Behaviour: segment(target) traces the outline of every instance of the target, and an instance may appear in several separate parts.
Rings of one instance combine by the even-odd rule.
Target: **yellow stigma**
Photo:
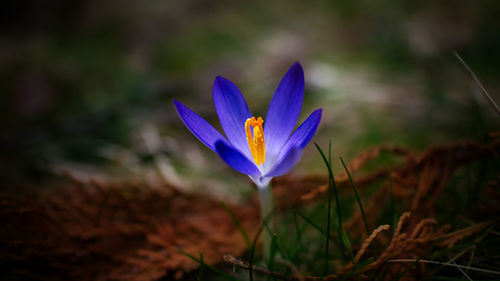
[[[265,148],[264,133],[262,125],[264,121],[261,117],[256,118],[252,117],[246,120],[245,125],[245,130],[250,150],[256,164],[259,165],[263,164],[265,160]],[[251,127],[253,127],[253,136],[252,134]]]

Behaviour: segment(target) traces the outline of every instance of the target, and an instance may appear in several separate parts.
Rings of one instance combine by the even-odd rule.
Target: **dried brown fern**
[[[380,270],[389,260],[396,259],[403,259],[407,258],[418,259],[422,257],[431,249],[440,249],[449,247],[458,241],[477,233],[496,222],[490,221],[450,233],[445,234],[449,229],[449,225],[445,225],[441,227],[437,228],[433,219],[424,219],[418,223],[418,227],[412,230],[405,226],[411,216],[411,212],[405,212],[400,218],[398,222],[397,227],[391,240],[385,248],[374,261],[360,268],[355,268],[355,264],[358,263],[366,250],[379,234],[383,231],[389,229],[389,225],[383,225],[376,228],[368,238],[363,243],[360,249],[356,254],[354,258],[354,263],[350,262],[341,268],[338,273],[326,276],[303,276],[295,275],[289,276],[262,268],[255,266],[252,269],[257,273],[272,276],[276,279],[294,281],[302,280],[306,281],[333,280],[348,278],[355,280],[366,280],[370,279],[368,273],[372,273]],[[386,280],[392,280],[397,276],[406,273],[405,280],[414,280],[425,273],[425,267],[421,267],[409,272],[408,269],[414,264],[394,264],[385,270]],[[244,260],[236,258],[231,255],[225,255],[224,259],[226,262],[247,270],[250,268],[250,264]],[[403,228],[408,229],[403,232]]]
[[[165,276],[181,278],[185,272],[196,268],[198,264],[177,250],[180,248],[196,257],[202,251],[205,263],[213,265],[222,262],[223,253],[226,261],[244,268],[249,264],[233,257],[242,255],[248,246],[232,218],[218,201],[196,194],[188,194],[166,184],[162,190],[137,182],[127,182],[102,184],[98,182],[84,183],[74,180],[60,187],[44,193],[36,192],[29,200],[0,195],[0,274],[12,279],[79,280],[123,280],[144,281],[157,280]],[[499,139],[493,139],[488,145],[482,145],[470,142],[462,142],[446,146],[432,147],[421,153],[393,146],[380,146],[363,153],[348,165],[359,191],[370,184],[380,184],[381,188],[364,205],[369,225],[375,225],[381,206],[388,201],[392,183],[393,196],[412,211],[412,216],[403,214],[393,237],[387,236],[387,226],[381,226],[366,238],[361,213],[356,214],[343,225],[350,235],[365,239],[355,256],[357,262],[362,259],[375,240],[385,246],[374,261],[355,274],[362,280],[367,274],[384,266],[389,259],[423,256],[429,247],[448,248],[489,226],[492,222],[483,223],[447,234],[448,226],[439,226],[433,218],[433,202],[442,191],[450,175],[463,164],[497,153],[500,147]],[[316,201],[327,192],[327,178],[323,176],[308,176],[300,178],[286,176],[274,180],[274,190],[277,206],[286,210],[290,204],[298,205]],[[249,235],[254,236],[259,226],[258,201],[252,200],[245,205],[229,206]],[[356,175],[361,168],[384,152],[403,157],[398,165]],[[315,276],[282,276],[256,267],[256,271],[286,280],[320,280]],[[339,272],[323,280],[333,280],[351,273],[354,264],[346,264]],[[410,264],[395,264],[390,267],[388,276],[394,276],[408,269]],[[336,178],[339,187],[347,192],[352,190],[345,174],[341,173]],[[493,199],[499,195],[491,188],[487,188]],[[420,266],[415,270],[422,272],[426,269]]]
[[[184,272],[194,269],[199,265],[176,249],[180,248],[196,256],[203,251],[205,261],[210,264],[222,262],[222,253],[241,254],[246,250],[245,240],[231,217],[219,202],[197,195],[182,194],[167,186],[161,191],[144,186],[122,183],[117,185],[87,184],[74,182],[55,193],[42,194],[33,202],[6,197],[0,198],[0,217],[4,223],[0,236],[2,246],[0,266],[8,276],[21,279],[28,275],[37,276],[42,279],[105,280],[156,280],[166,275],[171,275],[179,279]],[[254,201],[245,206],[230,206],[249,234],[253,234],[258,225],[258,209]]]

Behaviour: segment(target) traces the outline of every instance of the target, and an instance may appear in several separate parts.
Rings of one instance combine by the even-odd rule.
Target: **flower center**
[[[245,130],[250,150],[256,164],[259,165],[263,164],[265,160],[265,149],[264,132],[262,127],[264,120],[260,117],[256,118],[252,117],[246,120],[245,125]],[[253,127],[253,135],[252,132],[250,127]]]

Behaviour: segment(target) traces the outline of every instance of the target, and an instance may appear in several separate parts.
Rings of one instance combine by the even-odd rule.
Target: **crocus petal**
[[[230,143],[240,151],[244,153],[247,157],[251,157],[251,155],[248,144],[245,131],[245,121],[252,116],[247,104],[239,89],[231,81],[219,76],[214,80],[213,91],[213,98],[216,110],[222,127]]]
[[[317,129],[320,122],[322,113],[322,109],[317,109],[299,126],[288,140],[279,153],[275,157],[274,159],[269,159],[270,161],[264,165],[264,171],[269,171],[275,169],[275,166],[282,162],[284,158],[288,156],[289,150],[296,148],[304,149],[314,135]]]
[[[211,125],[201,117],[184,105],[176,100],[174,100],[174,104],[178,114],[186,126],[191,132],[194,135],[204,144],[211,149],[215,151],[215,143],[219,140],[225,140],[225,138]]]
[[[260,172],[256,165],[252,162],[244,155],[239,151],[232,146],[225,140],[219,140],[215,144],[216,151],[223,160],[231,167],[237,171],[244,174],[251,175],[261,176]]]
[[[282,150],[281,155],[285,154],[287,151],[293,147],[300,147],[302,150],[307,145],[314,135],[317,129],[321,119],[322,113],[322,109],[320,108],[311,113],[309,117],[299,126],[288,140]]]
[[[280,151],[292,132],[298,119],[303,102],[304,92],[304,73],[300,64],[296,61],[291,67],[282,79],[271,101],[265,121],[264,128],[264,132],[266,144],[266,154],[275,154]]]
[[[271,170],[264,175],[264,177],[273,177],[282,175],[288,172],[300,159],[302,152],[302,148],[298,147],[294,147],[290,149],[287,153]]]

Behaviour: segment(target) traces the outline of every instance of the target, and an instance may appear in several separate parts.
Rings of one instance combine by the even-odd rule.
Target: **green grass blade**
[[[302,240],[302,230],[299,226],[297,218],[297,214],[298,213],[294,212],[294,222],[297,235],[296,240],[300,245],[301,247],[303,243]]]
[[[327,234],[328,233],[317,224],[313,222],[310,218],[306,216],[299,211],[295,209],[294,210],[298,215],[304,219],[306,223],[310,225],[322,234],[326,236]],[[335,240],[335,238],[330,235],[329,237],[331,240],[335,245],[335,246],[340,247],[340,243],[339,242]],[[342,255],[343,257],[343,252]]]
[[[332,186],[332,181],[330,177],[329,176],[328,195],[328,207],[327,220],[326,239],[325,252],[324,261],[324,265],[323,276],[326,276],[328,273],[328,267],[329,261],[328,254],[329,248],[330,232],[331,214],[332,192],[333,187]],[[331,166],[331,139],[329,142],[329,163]]]
[[[345,246],[343,243],[343,239],[341,239],[342,235],[342,217],[341,212],[339,195],[338,194],[336,185],[335,180],[331,166],[327,159],[325,155],[317,143],[315,143],[316,148],[317,148],[321,155],[325,164],[327,167],[330,179],[331,180],[336,203],[338,220],[339,225],[338,226],[338,234],[340,238],[340,243],[341,257],[345,257]]]
[[[255,254],[255,250],[258,239],[266,227],[267,229],[267,224],[274,214],[275,210],[273,209],[263,220],[256,234],[251,247],[250,249],[249,266],[249,271],[248,269],[249,275],[249,281],[253,281],[253,262]]]
[[[282,258],[282,259],[287,260],[289,260],[288,256],[285,251],[284,251],[282,246],[281,246],[277,236],[276,235],[277,234],[272,234],[275,236],[276,236],[276,245],[277,249],[280,254]]]
[[[483,94],[485,98],[496,112],[500,117],[500,108],[493,99],[485,88],[481,82],[470,68],[468,65],[456,51],[453,51],[453,53],[465,69],[467,71]]]
[[[327,234],[327,232],[315,223],[309,218],[300,212],[301,211],[296,210],[294,211],[301,217],[309,224],[312,226],[322,234],[326,236]]]
[[[309,224],[309,221],[305,221],[301,224],[300,228],[299,226],[297,218],[298,214],[298,210],[295,208],[293,208],[294,217],[296,225],[297,234],[297,238],[295,240],[292,245],[295,245],[290,252],[291,254],[291,261],[295,262],[297,261],[297,257],[300,251],[303,249],[304,245],[302,241],[302,234]],[[318,204],[311,213],[315,213],[319,211],[321,206],[322,205]],[[334,244],[338,245],[337,244],[335,240],[333,240]],[[322,229],[318,230],[321,232]],[[334,239],[333,236],[332,239]]]
[[[199,279],[200,281],[204,281],[204,266],[203,255],[204,254],[200,253],[200,262],[199,275]]]
[[[275,265],[274,257],[275,259],[277,253],[279,252],[281,256],[284,260],[288,260],[287,256],[281,247],[279,242],[278,241],[278,236],[274,232],[272,235],[271,244],[271,248],[269,256],[269,262],[268,267],[269,271],[273,272],[274,270],[274,263]],[[276,277],[273,275],[270,276],[274,279],[272,280],[276,280]]]
[[[249,237],[247,233],[243,227],[241,223],[237,217],[234,213],[227,205],[225,202],[223,202],[221,203],[224,209],[228,212],[232,219],[235,224],[238,228],[242,234],[244,238],[247,245],[247,248],[250,249],[251,245],[252,245],[250,241]]]
[[[206,265],[205,263],[205,267],[217,274],[218,274],[228,280],[235,281],[239,281],[235,277],[227,273],[212,266]],[[199,259],[184,251],[180,248],[177,248],[178,251],[183,254],[195,261],[201,264],[202,261]]]
[[[353,262],[354,264],[354,257],[350,240],[346,232],[342,229],[342,239],[343,243],[346,247],[346,249],[349,254],[349,256]]]
[[[350,181],[352,187],[362,215],[366,231],[368,236],[370,235],[370,230],[367,221],[366,217],[360,198],[356,187],[349,171],[342,157],[340,157],[340,159],[345,170],[347,174]]]
[[[274,233],[272,234],[271,247],[269,256],[269,260],[268,267],[269,271],[273,272],[274,270],[275,258],[276,254],[278,251],[277,239],[277,235]],[[272,279],[275,280],[276,280],[275,276],[273,275],[271,275]]]

